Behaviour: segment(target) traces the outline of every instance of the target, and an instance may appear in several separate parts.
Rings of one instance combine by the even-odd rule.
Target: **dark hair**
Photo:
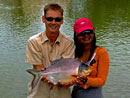
[[[54,4],[56,3],[52,4],[49,4],[44,7],[44,16],[45,16],[48,10],[52,10],[56,11],[56,10],[62,13],[61,14],[63,17],[63,12],[64,12],[63,8],[58,4]]]
[[[74,34],[74,42],[76,47],[75,50],[75,57],[81,57],[83,55],[84,49],[83,44],[78,41],[76,34],[76,31]],[[93,35],[94,33],[94,37],[91,44],[91,49],[89,59],[90,60],[93,54],[96,47],[97,47],[96,44],[96,37],[94,32]]]

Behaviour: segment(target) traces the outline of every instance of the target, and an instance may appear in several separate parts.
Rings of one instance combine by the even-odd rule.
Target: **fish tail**
[[[41,78],[39,73],[40,71],[41,70],[31,69],[27,69],[26,71],[31,74],[33,75],[33,79],[31,85],[32,85],[32,89],[35,88]]]

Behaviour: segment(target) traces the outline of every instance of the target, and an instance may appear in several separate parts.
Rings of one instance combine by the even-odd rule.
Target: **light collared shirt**
[[[30,64],[37,65],[43,64],[45,68],[49,67],[51,64],[51,62],[57,59],[64,58],[74,58],[74,44],[72,40],[68,37],[61,33],[59,33],[59,35],[52,48],[48,38],[47,37],[45,32],[41,32],[41,33],[35,35],[29,38],[28,43],[27,41],[26,56],[26,62]],[[54,86],[53,90],[50,90],[50,85],[47,83],[43,81],[39,81],[37,86],[35,88],[31,89],[31,85],[32,81],[31,81],[28,86],[28,97],[26,98],[71,98],[71,93],[69,88],[65,87],[60,87]]]

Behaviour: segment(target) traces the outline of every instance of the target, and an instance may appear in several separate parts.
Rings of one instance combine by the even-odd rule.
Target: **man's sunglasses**
[[[84,31],[79,34],[76,35],[79,36],[83,36],[87,34],[90,35],[88,34],[93,34],[95,32],[92,30],[86,30]]]
[[[46,20],[51,22],[51,21],[55,20],[55,22],[61,22],[63,18],[61,17],[55,17],[57,18],[49,17],[45,17]]]

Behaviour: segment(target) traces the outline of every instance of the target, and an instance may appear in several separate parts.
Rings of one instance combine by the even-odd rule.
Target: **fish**
[[[26,71],[31,74],[33,75],[32,86],[32,88],[35,88],[38,83],[38,82],[44,75],[48,76],[46,78],[52,83],[55,85],[57,85],[59,83],[64,84],[69,83],[75,79],[75,76],[88,76],[91,72],[90,67],[89,65],[94,58],[96,54],[94,54],[94,55],[88,63],[84,63],[74,58],[66,58],[54,60],[51,64],[51,66],[50,66],[44,70],[28,69]]]

